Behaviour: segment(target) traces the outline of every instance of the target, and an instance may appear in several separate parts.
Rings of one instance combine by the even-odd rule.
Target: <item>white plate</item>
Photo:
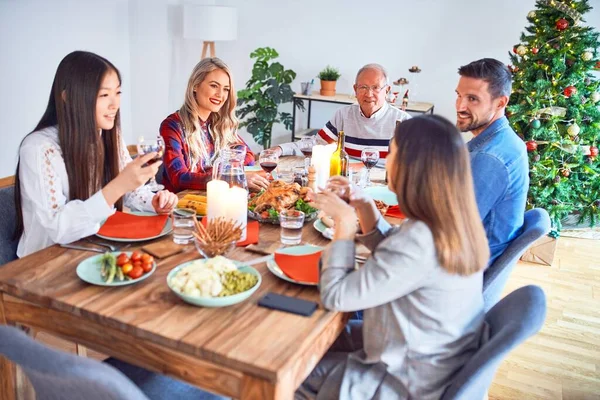
[[[113,241],[118,242],[138,242],[150,240],[158,238],[166,235],[172,232],[173,228],[172,227],[172,219],[169,217],[167,220],[163,229],[158,235],[144,238],[134,238],[136,239],[128,238],[120,238],[107,236],[96,234],[97,236],[104,239]],[[153,216],[158,214],[147,212],[141,212],[133,211],[129,213],[140,216]]]
[[[390,206],[398,205],[398,202],[396,194],[390,190],[387,186],[371,186],[364,189],[365,193],[369,194],[374,200],[379,200],[385,203]]]
[[[279,278],[289,282],[301,285],[308,286],[312,286],[316,287],[317,283],[299,281],[295,280],[287,275],[281,270],[277,264],[274,259],[269,259],[266,263],[268,268],[273,274]],[[317,246],[301,245],[280,249],[276,251],[282,252],[286,252],[291,254],[295,254],[312,253],[317,249],[323,249]]]
[[[321,233],[324,237],[330,240],[332,239],[334,231],[332,228],[328,228],[321,220],[319,217],[318,219],[314,221],[313,226],[317,231]]]

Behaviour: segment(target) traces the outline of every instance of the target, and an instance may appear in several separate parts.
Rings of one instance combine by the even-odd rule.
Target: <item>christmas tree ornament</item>
[[[534,54],[538,54],[539,50],[537,47],[533,47],[531,50],[532,53]]]
[[[554,198],[551,202],[552,205],[557,205],[560,203],[555,199]]]
[[[517,47],[519,46],[515,45],[513,48],[513,53],[516,54],[517,54]]]
[[[580,140],[579,136],[574,136],[572,140],[573,142],[578,143]]]
[[[562,18],[557,21],[556,22],[556,27],[559,31],[563,31],[568,28],[569,24],[569,23],[566,19]]]
[[[588,61],[592,60],[593,56],[593,54],[591,52],[587,51],[583,53],[581,57],[583,61]]]
[[[577,91],[576,87],[572,86],[568,86],[563,90],[563,94],[568,98],[569,98],[577,93]]]
[[[533,9],[532,11],[530,11],[527,15],[528,18],[533,19],[536,17],[536,13]]]
[[[572,137],[574,137],[578,135],[580,131],[580,127],[576,124],[578,123],[574,123],[567,128],[567,133]]]
[[[596,92],[595,92],[590,95],[590,100],[594,103],[598,103],[596,102],[600,101],[600,93]]]
[[[596,200],[595,199],[594,204],[596,207],[600,207],[600,200]]]
[[[598,147],[594,146],[591,146],[589,152],[590,150],[590,156],[594,157],[598,156],[599,152],[599,151]]]
[[[527,52],[527,48],[525,46],[521,45],[519,45],[516,50],[516,53],[521,56],[524,56]]]
[[[570,175],[570,171],[567,169],[563,169],[562,168],[561,173],[564,177],[569,177]]]
[[[535,154],[533,158],[534,163],[535,162],[539,162],[541,158],[542,157],[538,154]]]
[[[537,129],[539,129],[541,127],[541,123],[539,119],[534,119],[531,124],[532,128]]]
[[[557,43],[553,45],[553,47],[555,50],[559,50],[560,49],[560,45]]]
[[[567,109],[563,107],[553,106],[549,107],[548,107],[540,109],[539,112],[541,114],[546,114],[551,116],[555,116],[562,117],[566,116]]]
[[[565,60],[566,65],[570,67],[574,65],[574,60],[570,59],[566,59],[566,62]]]
[[[555,175],[554,182],[556,184],[560,183],[561,178],[557,175],[556,177]]]
[[[526,144],[527,151],[532,152],[536,150],[538,145],[537,144],[535,141],[531,140],[529,141],[527,141]]]

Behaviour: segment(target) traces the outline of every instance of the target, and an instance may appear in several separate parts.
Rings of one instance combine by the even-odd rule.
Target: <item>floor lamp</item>
[[[201,59],[206,58],[209,51],[211,57],[215,57],[215,41],[222,41],[235,40],[237,37],[237,9],[232,7],[215,6],[205,5],[194,5],[186,4],[184,6],[183,23],[183,37],[186,39],[199,39],[203,40],[203,46]]]

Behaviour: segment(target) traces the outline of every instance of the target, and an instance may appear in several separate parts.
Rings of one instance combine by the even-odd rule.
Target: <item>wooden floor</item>
[[[511,353],[501,366],[489,391],[489,399],[562,399],[566,400],[583,399],[600,399],[600,242],[596,240],[561,238],[558,242],[556,257],[552,267],[519,262],[506,288],[506,293],[528,284],[540,285],[546,293],[548,304],[547,320],[541,332]],[[75,352],[75,345],[40,334],[42,340],[64,350]],[[102,355],[90,352],[90,356],[101,359]]]
[[[557,251],[552,267],[528,263],[518,263],[504,293],[507,293],[527,284],[536,284],[543,288],[547,297],[548,309],[546,323],[538,334],[512,352],[501,366],[489,391],[489,399],[562,399],[566,400],[581,399],[600,399],[600,240],[566,238],[562,236],[558,241]]]

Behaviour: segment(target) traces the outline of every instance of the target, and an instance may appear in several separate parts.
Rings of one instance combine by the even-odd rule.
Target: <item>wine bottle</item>
[[[340,175],[347,177],[349,174],[349,157],[345,149],[345,136],[344,131],[339,131],[338,138],[337,146],[335,151],[334,151],[330,160],[330,176]]]

